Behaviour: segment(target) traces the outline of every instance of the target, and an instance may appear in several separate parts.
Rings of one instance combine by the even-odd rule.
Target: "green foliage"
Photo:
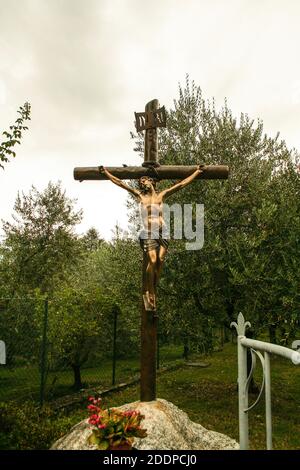
[[[99,358],[104,357],[107,350],[111,355],[112,345],[112,314],[113,306],[108,298],[104,296],[99,288],[92,291],[85,291],[65,286],[55,292],[56,296],[48,301],[47,353],[48,372],[67,368],[71,368],[74,373],[74,386],[77,390],[83,387],[80,370],[84,364],[95,361],[99,362]],[[43,332],[44,310],[43,295],[36,291],[35,327],[38,332]]]
[[[47,406],[41,409],[31,402],[25,402],[21,404],[17,404],[13,402],[2,403],[0,405],[0,449],[11,450],[31,450],[48,449],[54,441],[66,433],[70,426],[70,420],[66,417],[55,412],[51,408]]]
[[[37,288],[44,292],[51,292],[67,275],[71,268],[77,267],[80,260],[81,249],[73,230],[76,224],[80,222],[82,217],[82,212],[74,210],[74,201],[68,198],[62,189],[60,183],[54,184],[50,182],[44,191],[39,191],[33,186],[28,195],[18,194],[14,207],[13,222],[4,222],[3,227],[5,238],[2,248],[2,268],[0,274],[0,280],[5,287],[10,286],[9,295],[27,293]]]
[[[98,230],[93,227],[91,227],[82,238],[82,242],[85,250],[89,252],[97,250],[104,241],[100,236]]]
[[[95,298],[93,292],[98,291],[110,306],[105,315],[106,320],[102,330],[106,336],[103,340],[103,350],[112,351],[112,345],[108,343],[112,337],[113,313],[113,306],[117,305],[121,312],[118,319],[117,349],[119,358],[121,356],[128,357],[136,354],[139,349],[140,338],[139,327],[139,319],[140,311],[139,307],[140,297],[141,267],[141,251],[136,241],[123,237],[119,230],[118,233],[110,243],[102,242],[96,250],[89,251],[84,257],[81,263],[80,269],[72,277],[70,281],[72,288],[86,292],[91,299]]]
[[[9,157],[15,157],[16,153],[13,149],[16,144],[20,144],[21,139],[24,131],[29,128],[25,125],[24,126],[25,121],[30,120],[31,106],[27,101],[22,107],[21,105],[18,111],[17,111],[19,115],[14,124],[9,127],[10,131],[3,131],[2,133],[7,139],[0,143],[0,162],[5,162],[5,163],[9,161]],[[4,166],[0,163],[0,168],[4,169]]]
[[[34,298],[16,298],[10,299],[8,298],[1,301],[2,307],[0,310],[1,326],[1,339],[5,341],[6,345],[7,361],[7,366],[13,368],[21,364],[25,367],[31,364],[39,363],[41,336],[41,331],[34,320],[36,310],[43,307],[43,303],[38,304]]]
[[[193,252],[186,251],[183,244],[176,240],[171,245],[168,259],[161,280],[160,308],[164,316],[164,330],[179,337],[189,336],[194,344],[208,350],[212,348],[211,333],[212,327],[223,324],[228,326],[241,309],[257,330],[274,324],[285,328],[285,341],[295,331],[300,305],[298,284],[300,280],[299,237],[299,197],[300,183],[298,162],[300,157],[295,150],[289,150],[284,141],[279,139],[279,134],[273,138],[264,134],[263,124],[259,119],[256,124],[247,114],[241,114],[239,120],[233,116],[226,101],[220,110],[216,110],[214,101],[210,102],[203,99],[201,89],[187,78],[185,88],[179,87],[179,97],[167,114],[167,129],[161,129],[159,134],[160,160],[162,164],[227,164],[230,168],[229,181],[197,181],[172,197],[171,203],[205,203],[205,242],[202,250]],[[143,138],[139,135],[135,137],[135,150],[143,156]],[[160,186],[169,186],[171,182],[163,182]]]

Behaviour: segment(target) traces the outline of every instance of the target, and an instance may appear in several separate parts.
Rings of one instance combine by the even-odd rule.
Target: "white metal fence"
[[[238,391],[239,413],[239,428],[240,450],[247,450],[249,447],[249,434],[248,415],[249,411],[257,405],[262,395],[263,390],[265,390],[266,429],[266,445],[268,450],[272,450],[272,423],[271,400],[271,386],[270,363],[270,355],[272,354],[283,357],[290,360],[296,365],[300,364],[300,353],[294,350],[278,345],[261,341],[250,339],[245,336],[247,326],[251,327],[250,323],[244,319],[244,316],[240,313],[237,319],[237,323],[232,321],[231,326],[235,326],[238,336],[237,340],[238,348]],[[256,365],[256,357],[260,360],[262,366],[263,376],[262,384],[256,400],[250,407],[248,401],[248,393],[249,387]],[[250,349],[252,357],[252,366],[249,374],[247,377],[247,349]]]

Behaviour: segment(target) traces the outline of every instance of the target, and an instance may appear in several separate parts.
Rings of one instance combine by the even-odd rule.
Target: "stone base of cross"
[[[228,166],[222,165],[201,165],[201,171],[198,165],[160,165],[158,158],[157,127],[166,127],[166,115],[164,107],[160,108],[156,98],[147,104],[143,113],[135,113],[136,121],[136,128],[138,132],[145,131],[145,142],[144,161],[142,166],[110,167],[103,168],[102,166],[92,167],[80,167],[74,169],[74,178],[79,181],[90,180],[105,180],[109,179],[116,184],[137,196],[142,196],[139,192],[122,183],[123,180],[139,180],[144,177],[152,178],[157,181],[166,180],[182,180],[182,183],[178,183],[168,190],[171,192],[177,190],[196,179],[227,179],[229,172]],[[143,249],[142,291],[141,300],[141,378],[140,397],[141,401],[152,401],[156,399],[156,359],[158,318],[156,310],[156,288],[149,289],[148,273],[149,269],[149,252]],[[160,196],[154,192],[157,197]]]

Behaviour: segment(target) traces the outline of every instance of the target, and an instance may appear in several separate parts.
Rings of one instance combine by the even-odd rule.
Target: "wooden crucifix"
[[[74,180],[110,180],[115,184],[131,193],[141,204],[141,209],[143,228],[139,237],[141,247],[143,252],[142,289],[141,342],[141,376],[140,397],[141,401],[151,401],[156,399],[156,360],[158,319],[157,312],[156,288],[168,247],[168,240],[162,235],[164,223],[162,215],[163,201],[170,195],[186,186],[196,179],[227,179],[229,172],[228,166],[222,165],[195,165],[191,166],[179,165],[160,165],[158,160],[157,127],[166,127],[166,116],[164,107],[160,108],[156,98],[147,104],[143,113],[135,113],[137,132],[145,131],[144,161],[142,166],[110,167],[79,167],[74,169]],[[164,179],[182,180],[176,184],[160,192],[156,191],[156,182]],[[132,188],[122,181],[122,180],[139,180],[139,189]]]

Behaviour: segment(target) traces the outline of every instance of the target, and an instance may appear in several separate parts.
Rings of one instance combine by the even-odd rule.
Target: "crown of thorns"
[[[148,176],[143,176],[138,180],[139,182],[139,184],[143,185],[143,180],[147,179],[149,181],[153,184],[156,184],[156,179],[152,177]]]

